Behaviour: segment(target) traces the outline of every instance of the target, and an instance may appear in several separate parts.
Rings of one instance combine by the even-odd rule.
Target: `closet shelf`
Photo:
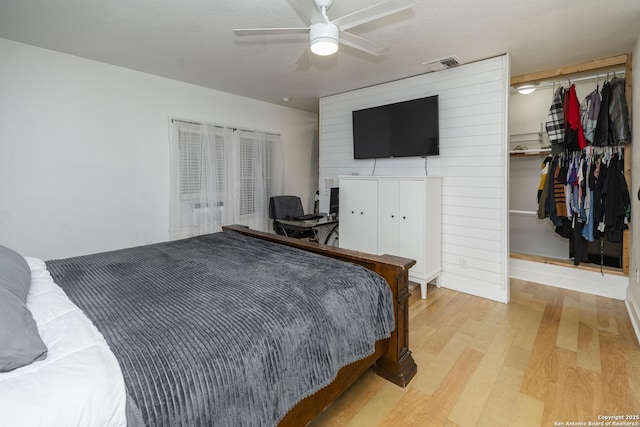
[[[511,157],[519,157],[537,155],[543,155],[551,153],[551,148],[542,148],[541,149],[537,149],[515,150],[510,150],[509,153]]]
[[[537,211],[518,210],[509,210],[510,215],[511,214],[526,215],[530,215],[532,216],[537,215]]]

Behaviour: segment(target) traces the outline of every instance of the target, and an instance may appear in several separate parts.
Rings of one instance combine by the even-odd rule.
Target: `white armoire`
[[[420,284],[422,298],[426,298],[426,283],[438,279],[441,269],[441,195],[442,179],[438,177],[410,176],[401,177],[389,176],[340,176],[339,225],[340,247],[382,255],[387,254],[413,259],[417,262],[409,271],[409,279]]]

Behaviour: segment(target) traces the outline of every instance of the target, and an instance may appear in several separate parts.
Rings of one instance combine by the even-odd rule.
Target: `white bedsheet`
[[[65,426],[126,426],[125,408],[126,400],[124,380],[117,361],[101,334],[77,306],[70,301],[59,286],[54,283],[43,261],[35,258],[26,258],[32,271],[32,281],[27,303],[38,326],[39,332],[49,351],[45,359],[6,373],[0,373],[0,426]]]

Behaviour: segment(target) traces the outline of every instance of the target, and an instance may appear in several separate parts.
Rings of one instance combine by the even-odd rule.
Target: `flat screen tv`
[[[362,159],[400,157],[421,157],[439,155],[439,120],[438,95],[358,110],[352,112],[353,130],[354,159]]]

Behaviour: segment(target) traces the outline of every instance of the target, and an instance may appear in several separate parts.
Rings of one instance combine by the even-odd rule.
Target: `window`
[[[272,194],[281,194],[280,166],[280,136],[263,132],[242,130],[207,124],[192,123],[173,119],[171,126],[171,207],[170,211],[171,237],[177,238],[219,231],[224,223],[238,223],[262,230],[268,231],[268,201]]]
[[[179,147],[180,177],[180,191],[181,199],[194,199],[198,197],[200,190],[200,166],[199,157],[201,148],[200,147],[199,134],[185,130],[179,132],[179,139],[180,149]]]
[[[216,177],[215,181],[217,194],[220,199],[224,198],[225,176],[226,169],[224,163],[224,157],[225,153],[223,136],[214,134],[211,141],[201,138],[199,133],[189,130],[179,129],[179,165],[180,175],[179,179],[180,187],[180,196],[182,200],[195,200],[199,199],[202,188],[203,181],[207,182],[206,173],[215,173]],[[207,144],[213,144],[215,166],[213,169],[209,168],[203,168],[203,159],[206,158],[205,149],[202,145]]]
[[[255,213],[255,198],[254,189],[256,178],[256,171],[254,165],[255,158],[253,141],[247,138],[240,138],[240,162],[239,166],[240,184],[240,215],[247,215]]]
[[[239,131],[239,175],[240,215],[254,215],[258,206],[262,206],[261,198],[265,200],[267,204],[270,197],[276,194],[274,190],[277,179],[277,172],[276,161],[278,154],[277,148],[279,139],[276,135],[261,134],[253,132]]]

